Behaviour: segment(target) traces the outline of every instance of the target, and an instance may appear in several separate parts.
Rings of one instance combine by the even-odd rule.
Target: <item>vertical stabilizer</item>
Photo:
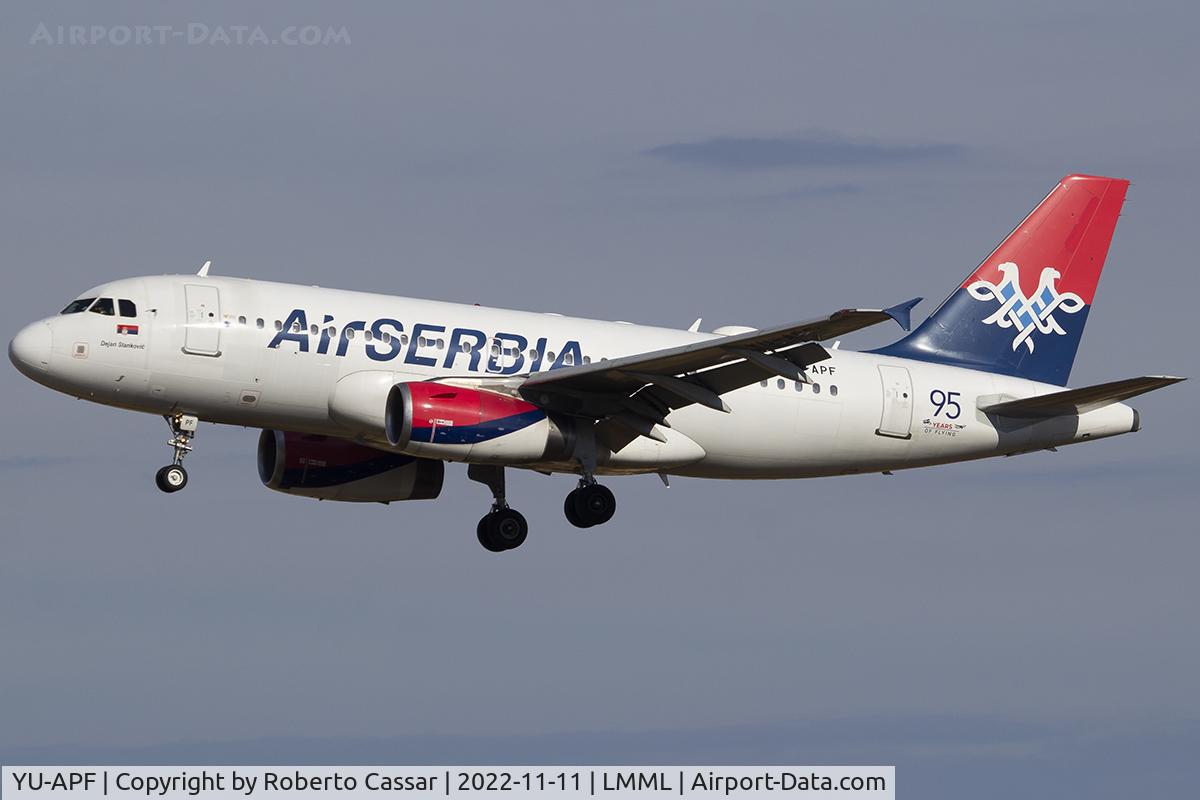
[[[899,357],[952,364],[1065,386],[1071,370],[1129,182],[1107,177],[1069,174],[979,266],[911,335],[876,352]]]

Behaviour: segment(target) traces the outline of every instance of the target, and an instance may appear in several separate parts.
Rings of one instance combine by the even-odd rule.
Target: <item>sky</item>
[[[85,404],[35,385],[6,364],[0,371],[0,762],[247,763],[479,762],[896,764],[901,792],[922,797],[1188,796],[1200,741],[1200,638],[1197,634],[1195,382],[1138,398],[1140,433],[1049,453],[895,474],[789,482],[611,479],[620,509],[604,528],[574,530],[560,512],[572,478],[511,475],[508,497],[532,525],[525,547],[500,559],[478,547],[473,528],[490,498],[453,466],[439,501],[363,508],[273,494],[257,481],[254,430],[202,426],[186,492],[166,497],[151,480],[170,455],[161,419]],[[1200,292],[1193,258],[1200,110],[1192,100],[1200,62],[1191,38],[1200,17],[1193,4],[724,3],[545,3],[364,4],[7,4],[0,12],[0,219],[5,337],[112,277],[193,271],[210,258],[216,273],[672,326],[769,325],[925,295],[928,314],[1065,173],[1089,171],[1133,180],[1074,371],[1074,386],[1145,374],[1198,375],[1191,302]],[[186,35],[140,45],[56,43],[57,26],[172,26]],[[223,44],[214,29],[258,25],[268,38],[307,24],[349,35],[315,46]],[[842,347],[882,346],[898,334],[881,326],[847,338]]]

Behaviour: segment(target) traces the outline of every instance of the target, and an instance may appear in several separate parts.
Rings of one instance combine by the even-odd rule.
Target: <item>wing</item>
[[[1039,419],[1065,415],[1077,415],[1182,381],[1185,378],[1166,376],[1146,376],[1042,395],[981,406],[980,410],[985,414],[1027,419]]]
[[[769,377],[779,376],[806,382],[805,367],[829,357],[827,350],[816,342],[846,334],[893,318],[908,330],[911,310],[921,297],[887,309],[843,309],[821,319],[769,328],[626,357],[534,374],[515,387],[521,396],[549,410],[602,421],[596,433],[615,451],[639,435],[664,440],[654,426],[670,427],[665,418],[674,409],[697,403],[725,413],[730,410],[720,395]]]

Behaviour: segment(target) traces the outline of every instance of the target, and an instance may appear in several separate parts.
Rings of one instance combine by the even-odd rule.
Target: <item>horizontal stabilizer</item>
[[[986,414],[1017,418],[1036,419],[1067,415],[1079,415],[1115,403],[1185,380],[1181,377],[1163,376],[1146,376],[1117,381],[983,406],[979,409]]]

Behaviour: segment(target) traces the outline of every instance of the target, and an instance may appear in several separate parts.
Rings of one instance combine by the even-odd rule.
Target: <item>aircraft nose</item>
[[[19,331],[9,344],[9,359],[19,371],[31,377],[48,370],[52,349],[52,336],[50,327],[44,320],[29,325]]]

